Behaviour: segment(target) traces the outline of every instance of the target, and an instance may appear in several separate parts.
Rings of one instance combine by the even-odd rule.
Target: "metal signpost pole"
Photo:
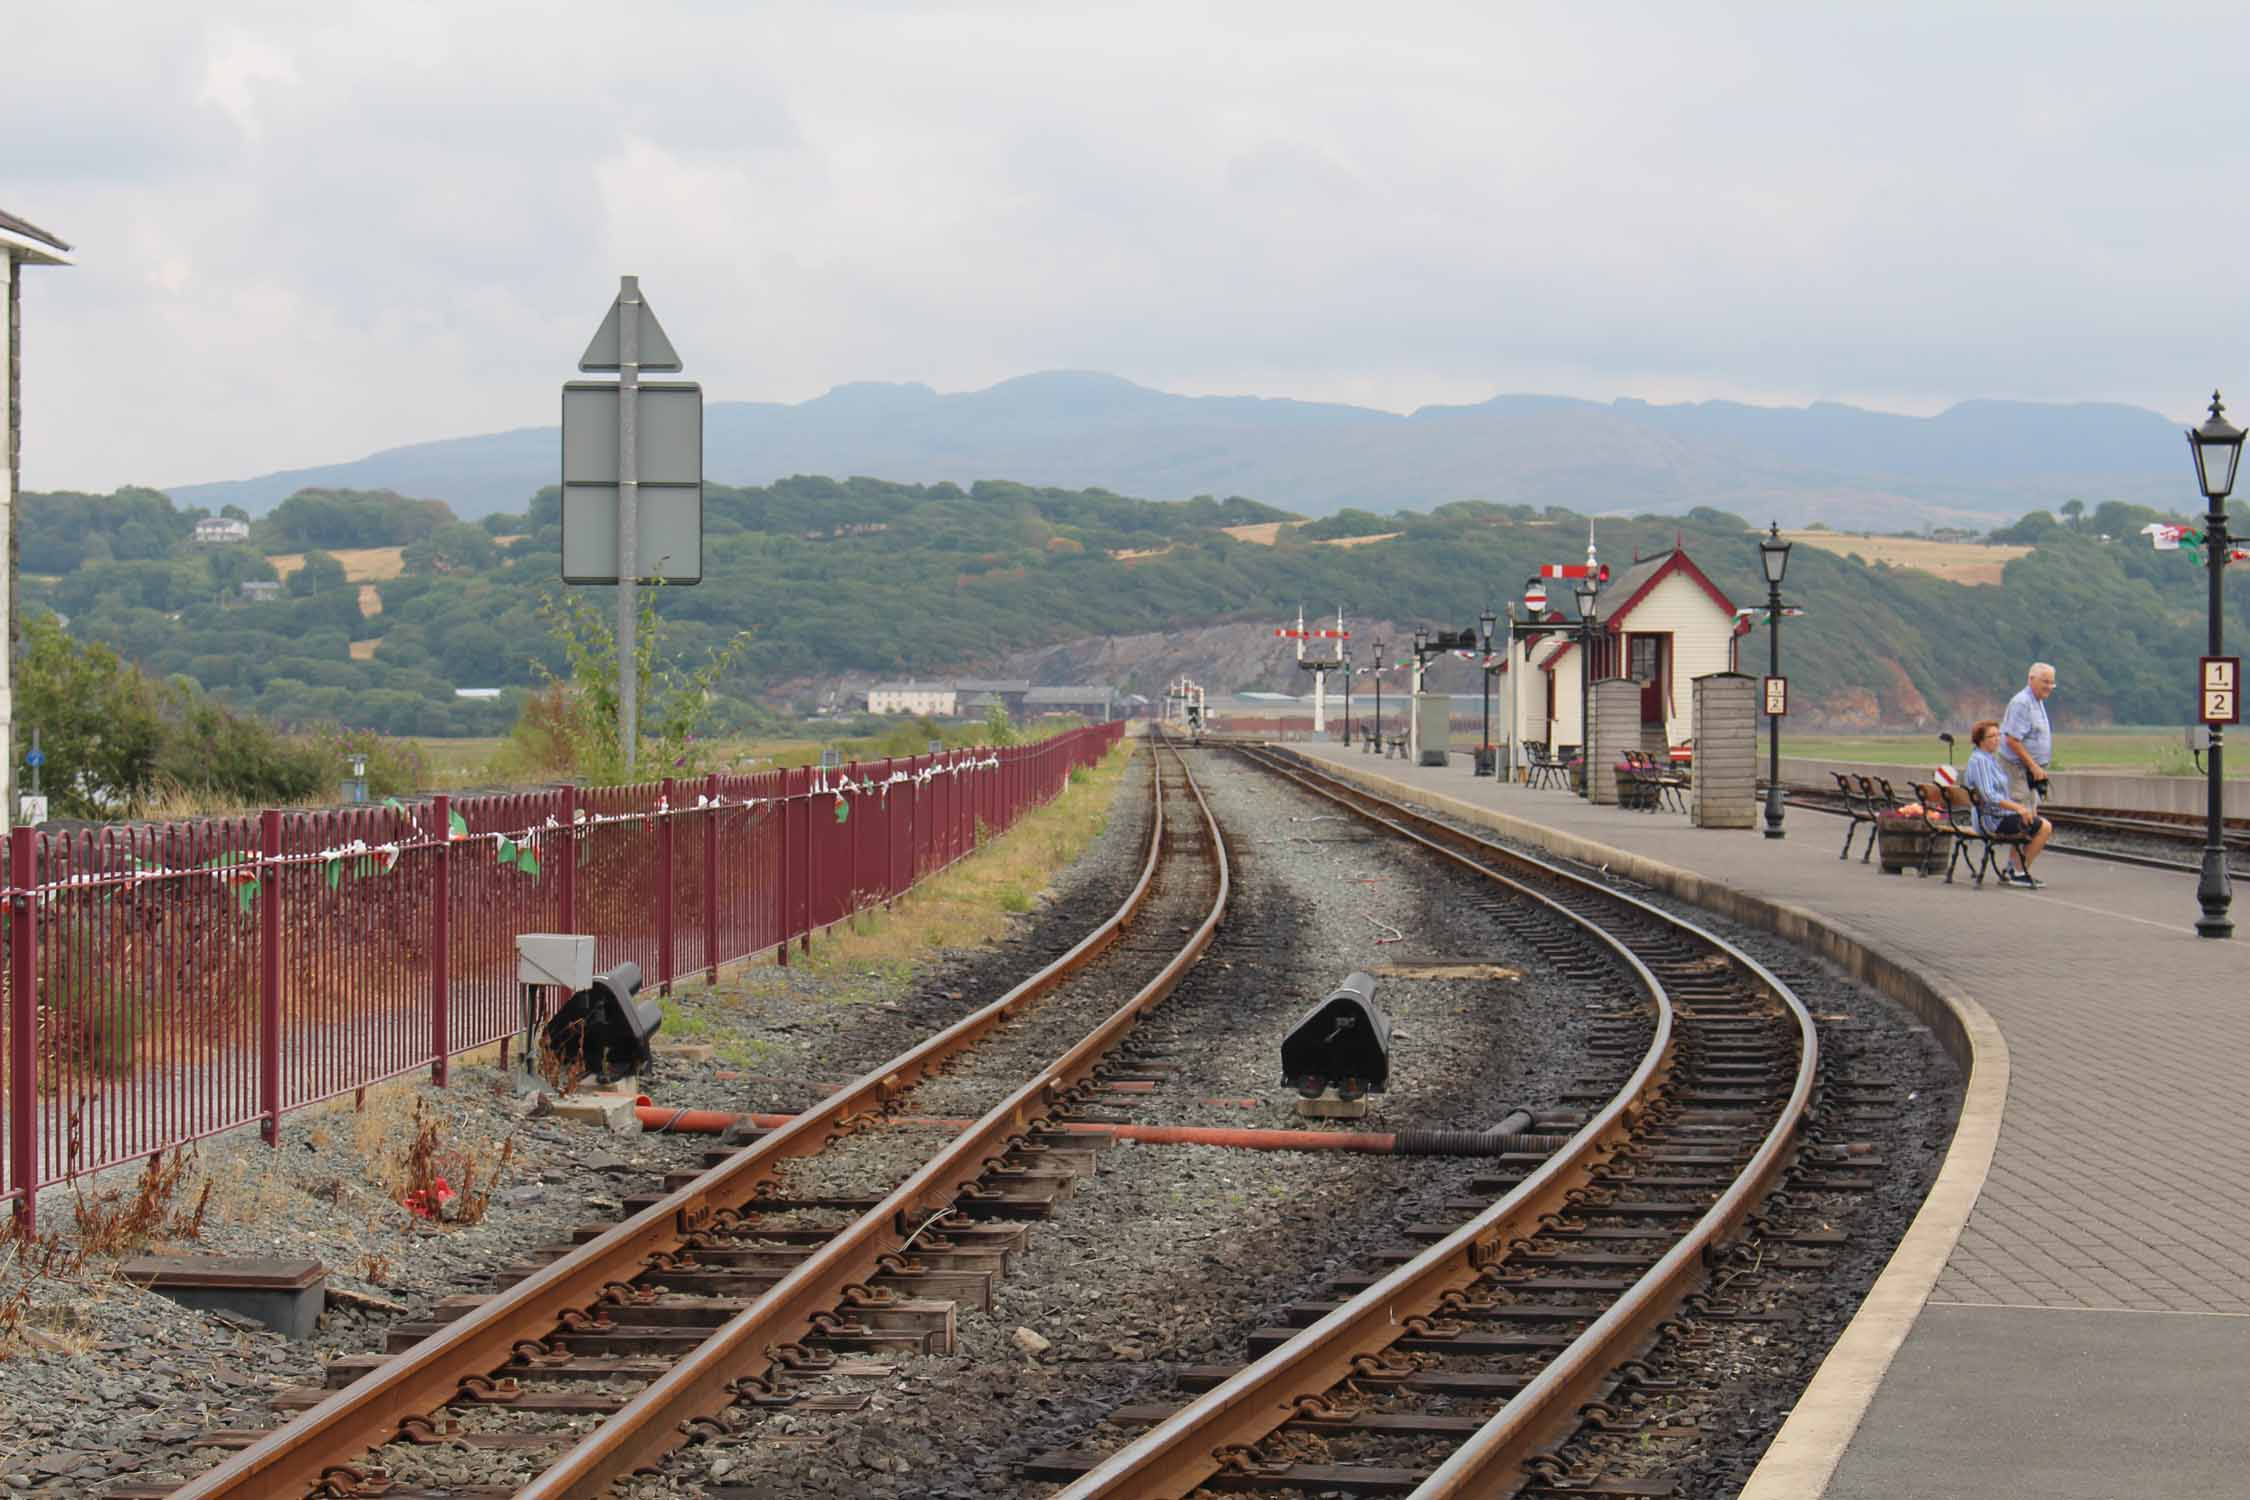
[[[636,275],[623,275],[619,295],[619,415],[617,657],[619,732],[624,768],[630,776],[637,759],[637,583],[639,574],[638,543],[638,461],[639,329],[641,302]]]

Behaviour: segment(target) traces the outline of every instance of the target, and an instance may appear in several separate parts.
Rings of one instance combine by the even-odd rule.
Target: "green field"
[[[2193,776],[2198,774],[2178,728],[2125,727],[2079,730],[2056,730],[2054,771],[2102,770],[2162,775]],[[1933,733],[1850,735],[1789,733],[1785,728],[1782,737],[1783,756],[1900,765],[1934,766],[1945,762],[1946,748]],[[2250,775],[2250,753],[2238,751],[2226,768],[2229,779]],[[1967,725],[1955,731],[1954,764],[1964,763],[1968,754]],[[1757,748],[1761,765],[1768,751],[1762,734]]]

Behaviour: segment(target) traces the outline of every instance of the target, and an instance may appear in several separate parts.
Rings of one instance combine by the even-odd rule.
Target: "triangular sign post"
[[[639,309],[638,341],[640,357],[638,367],[641,372],[679,372],[684,365],[644,298]],[[577,367],[583,372],[618,372],[622,369],[619,301],[614,299]]]

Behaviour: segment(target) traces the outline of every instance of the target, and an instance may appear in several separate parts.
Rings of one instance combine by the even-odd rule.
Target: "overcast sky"
[[[2158,15],[2121,6],[1803,5],[1216,4],[662,3],[123,3],[14,5],[0,24],[0,205],[74,243],[76,266],[27,276],[25,484],[39,489],[231,479],[433,438],[546,422],[622,271],[631,271],[712,399],[802,400],[846,380],[915,380],[953,391],[1048,367],[1108,370],[1167,390],[1344,399],[1398,410],[1519,390],[1658,399],[1842,400],[1923,413],[1968,396],[2129,400],[2187,418],[2210,386],[2250,374],[2244,117],[2250,104],[2250,29],[2235,6]]]

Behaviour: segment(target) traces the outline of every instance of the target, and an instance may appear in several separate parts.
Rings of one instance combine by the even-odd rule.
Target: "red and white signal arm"
[[[2241,720],[2240,705],[2240,657],[2205,656],[2200,658],[2200,721],[2208,726],[2239,724]]]
[[[1779,717],[1788,715],[1788,679],[1784,676],[1768,676],[1763,678],[1764,700],[1764,712],[1767,716]]]

